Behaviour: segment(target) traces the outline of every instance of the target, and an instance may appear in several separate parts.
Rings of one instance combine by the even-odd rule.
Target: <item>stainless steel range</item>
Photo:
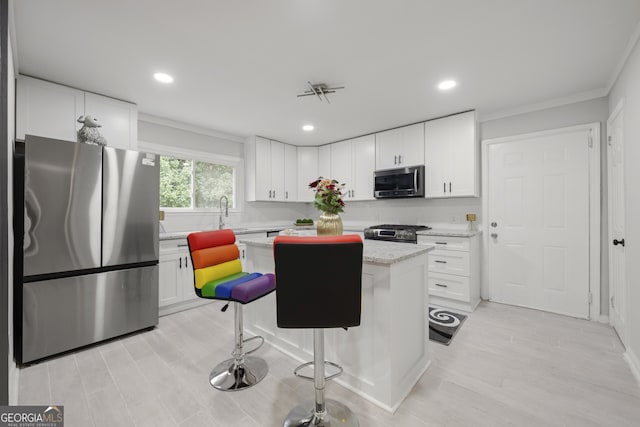
[[[364,231],[364,235],[365,239],[370,239],[391,241],[398,242],[417,243],[417,231],[431,229],[431,227],[423,225],[409,225],[387,224],[383,224],[366,228]]]

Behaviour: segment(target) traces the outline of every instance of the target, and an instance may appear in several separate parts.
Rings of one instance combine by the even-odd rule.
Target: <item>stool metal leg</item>
[[[261,381],[266,375],[268,371],[268,367],[266,363],[263,359],[251,356],[247,356],[243,347],[243,309],[242,304],[234,301],[235,333],[235,345],[233,353],[234,358],[226,360],[215,367],[211,373],[209,379],[210,384],[216,389],[226,391],[236,391],[250,387]]]
[[[325,399],[324,345],[324,329],[314,329],[314,376],[315,402],[308,402],[297,406],[290,411],[284,422],[284,427],[300,427],[304,426],[331,427],[358,427],[359,423],[357,418],[348,407],[337,401],[330,399]]]

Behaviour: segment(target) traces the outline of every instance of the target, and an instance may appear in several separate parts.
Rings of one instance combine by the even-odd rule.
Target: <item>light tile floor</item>
[[[432,365],[394,415],[390,414],[334,383],[328,385],[328,397],[344,402],[358,415],[361,427],[439,426],[640,426],[640,388],[622,357],[623,349],[613,330],[605,325],[532,310],[491,303],[482,303],[466,321],[450,346],[431,343]],[[267,361],[270,371],[263,381],[251,389],[230,393],[214,390],[207,381],[212,366],[229,357],[233,344],[233,313],[220,313],[221,303],[215,303],[164,317],[153,331],[136,334],[22,369],[20,373],[19,404],[64,404],[66,427],[109,426],[187,426],[262,427],[279,426],[290,409],[302,400],[310,400],[313,395],[313,383],[293,377],[292,371],[298,363],[266,344],[257,353]]]

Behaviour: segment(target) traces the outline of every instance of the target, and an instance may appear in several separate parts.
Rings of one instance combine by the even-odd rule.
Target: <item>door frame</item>
[[[483,252],[481,294],[482,299],[490,300],[489,271],[489,204],[489,174],[488,149],[493,144],[500,144],[514,142],[532,138],[537,138],[560,133],[579,131],[583,130],[589,132],[589,249],[589,290],[590,294],[589,319],[595,321],[600,321],[600,312],[601,280],[600,276],[601,264],[601,168],[601,134],[599,121],[587,124],[558,128],[548,130],[482,140],[482,185],[483,189],[482,206]]]
[[[611,280],[612,272],[611,248],[609,246],[614,237],[611,225],[611,199],[607,193],[607,207],[608,219],[606,248],[607,246],[608,278],[609,312],[608,323],[613,326],[613,316],[611,316],[611,302],[612,292],[615,291]],[[607,188],[609,185],[609,156],[608,143],[610,123],[618,116],[624,113],[624,99],[620,99],[608,118],[606,123],[607,127],[607,141],[605,145],[607,152]],[[625,323],[625,328],[621,337],[620,331],[616,329],[616,332],[624,345],[627,346],[628,342],[628,330],[629,326],[627,320],[629,319],[624,319]],[[624,313],[627,314],[630,308],[627,306],[629,291],[628,281],[625,270],[625,281],[621,284],[625,289],[626,300],[624,301],[625,307]],[[627,216],[625,211],[625,234],[627,229]],[[626,250],[624,256],[626,269],[627,262]],[[624,133],[623,135],[623,151],[624,149]],[[623,117],[623,132],[624,130],[624,115]],[[626,208],[623,205],[623,210]]]

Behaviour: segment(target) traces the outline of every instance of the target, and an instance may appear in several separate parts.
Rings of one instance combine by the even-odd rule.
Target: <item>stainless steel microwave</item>
[[[379,170],[374,172],[374,198],[396,198],[419,197],[424,197],[425,191],[425,165],[395,169]]]

